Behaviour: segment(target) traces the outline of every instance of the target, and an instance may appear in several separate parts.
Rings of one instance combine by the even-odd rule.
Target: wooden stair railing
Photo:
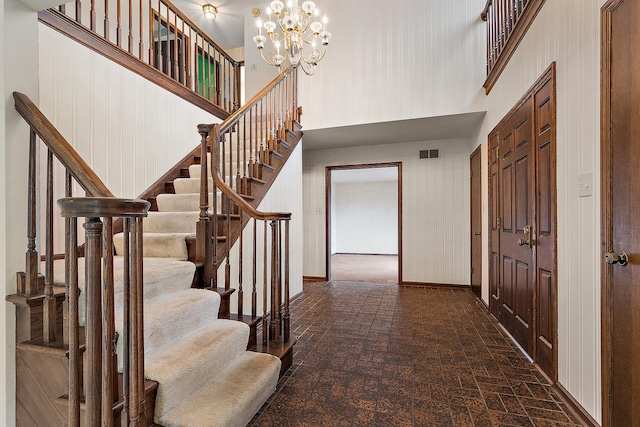
[[[291,214],[283,212],[262,212],[257,210],[247,202],[243,196],[236,191],[221,178],[217,160],[220,156],[220,148],[224,137],[220,132],[220,126],[216,125],[200,125],[199,130],[202,136],[203,145],[208,146],[211,153],[214,191],[220,190],[223,195],[222,207],[225,218],[226,233],[230,234],[231,215],[239,215],[240,225],[252,220],[251,264],[248,269],[251,273],[251,312],[248,318],[244,317],[243,299],[244,295],[243,283],[244,273],[243,263],[245,246],[244,241],[244,232],[240,232],[239,240],[238,297],[238,320],[258,321],[258,265],[262,266],[262,317],[262,350],[267,351],[271,348],[279,348],[292,355],[291,351],[289,302],[290,296],[289,255],[289,227]],[[217,213],[214,206],[213,224],[203,226],[205,230],[210,230],[210,234],[206,236],[203,250],[211,268],[205,270],[205,281],[215,288],[217,272],[214,268],[217,236],[219,231]],[[226,240],[225,284],[226,289],[230,286],[231,274],[229,261],[231,250],[231,239]],[[262,260],[258,256],[258,222],[262,222]],[[253,329],[250,344],[258,346],[256,329]]]
[[[266,213],[257,211],[249,202],[256,200],[253,187],[266,184],[262,179],[262,168],[272,168],[274,157],[283,158],[282,149],[288,146],[286,134],[294,129],[294,122],[299,124],[300,112],[297,103],[297,69],[292,67],[271,82],[246,104],[227,118],[221,125],[198,125],[201,138],[200,214],[197,229],[197,259],[204,262],[204,286],[211,289],[218,289],[217,272],[222,260],[225,260],[224,275],[225,279],[224,290],[230,290],[232,281],[231,274],[230,256],[233,243],[231,224],[235,221],[239,222],[239,268],[237,296],[237,318],[253,325],[258,321],[257,282],[258,263],[262,262],[262,336],[264,345],[289,343],[289,213]],[[251,277],[251,314],[245,317],[244,312],[244,226],[253,219],[253,231]],[[209,169],[213,178],[214,188],[210,191],[215,196],[219,190],[222,194],[222,212],[218,212],[217,203],[213,203],[213,215],[208,212],[210,190],[208,181]],[[258,222],[263,222],[263,260],[257,258]],[[257,345],[257,328],[253,327],[249,343]],[[226,235],[225,241],[218,244],[218,235]],[[211,166],[208,165],[207,153],[211,154]]]
[[[81,408],[85,408],[82,425],[118,425],[123,414],[128,426],[148,425],[145,414],[147,410],[143,358],[144,352],[142,314],[142,218],[147,215],[150,204],[143,200],[117,199],[86,163],[27,96],[14,92],[15,108],[30,126],[28,216],[26,266],[24,273],[19,273],[17,294],[6,297],[16,305],[18,344],[46,349],[41,351],[67,351],[68,361],[67,394],[50,398],[61,400],[68,406],[67,425],[75,427],[81,425]],[[118,387],[117,361],[115,351],[116,338],[114,312],[114,273],[112,223],[114,217],[124,217],[125,240],[123,293],[124,297],[123,347],[124,368],[122,387]],[[65,218],[65,287],[54,286],[53,262],[54,216],[54,156],[65,169],[65,196],[58,201],[60,215]],[[37,209],[38,139],[47,147],[45,211],[46,215],[44,267],[44,281],[38,272],[41,258],[36,250],[38,213]],[[77,218],[86,218],[84,254],[85,262],[85,306],[86,318],[83,325],[79,315],[78,254]],[[75,181],[86,193],[87,197],[75,198],[72,193]]]
[[[169,0],[76,0],[39,13],[39,19],[46,24],[68,35],[81,43],[140,74],[149,80],[162,86],[193,103],[222,118],[239,108],[241,95],[240,74],[241,62],[235,60]],[[167,87],[167,80],[176,84]],[[191,96],[187,98],[185,92]]]

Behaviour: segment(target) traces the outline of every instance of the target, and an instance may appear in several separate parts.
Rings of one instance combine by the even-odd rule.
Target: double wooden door
[[[555,343],[556,339],[555,228],[555,123],[554,70],[553,65],[510,113],[505,117],[489,136],[490,208],[490,309],[514,338],[553,381],[556,377]]]

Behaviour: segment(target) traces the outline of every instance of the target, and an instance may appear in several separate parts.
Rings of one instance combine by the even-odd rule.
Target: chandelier
[[[283,65],[286,59],[296,68],[299,64],[307,75],[313,75],[317,65],[325,56],[326,48],[332,35],[327,29],[327,19],[326,15],[319,22],[319,12],[314,2],[309,0],[305,1],[299,6],[297,0],[288,0],[286,10],[284,3],[279,0],[273,0],[267,9],[268,19],[264,24],[259,18],[257,22],[259,33],[253,39],[264,61],[271,65],[276,67],[281,74],[285,71]],[[261,34],[263,27],[275,50],[265,54],[264,48],[268,38]],[[304,46],[309,46],[309,54],[305,57]],[[275,20],[270,19],[273,13]]]

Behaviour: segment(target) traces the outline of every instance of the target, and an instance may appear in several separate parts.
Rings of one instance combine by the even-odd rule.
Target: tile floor
[[[400,287],[396,285],[342,282],[305,283],[304,293],[291,304],[292,330],[299,338],[295,347],[294,364],[280,381],[275,392],[249,425],[254,426],[476,426],[574,426],[580,424],[533,366],[501,332],[482,304],[467,290],[415,287]]]

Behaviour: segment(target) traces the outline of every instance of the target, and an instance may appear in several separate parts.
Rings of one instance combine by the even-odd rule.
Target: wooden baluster
[[[130,385],[131,373],[131,365],[130,363],[132,354],[131,341],[131,315],[130,294],[131,290],[130,285],[131,274],[130,257],[130,232],[131,218],[123,218],[123,225],[123,298],[123,344],[122,348],[123,366],[123,408],[124,416],[127,421],[131,418],[130,407],[130,401],[131,389]]]
[[[493,39],[492,44],[492,69],[497,57],[498,52],[499,40],[498,17],[498,12],[497,3],[492,3],[491,9],[492,25],[492,35]]]
[[[243,315],[243,239],[243,232],[242,228],[243,220],[243,212],[244,211],[240,210],[240,225],[239,248],[239,258],[238,267],[239,271],[238,276],[239,281],[238,298],[238,319],[241,320]]]
[[[116,7],[116,44],[118,47],[122,47],[122,38],[121,17],[121,0],[117,0]]]
[[[99,218],[91,218],[84,224],[85,232],[85,266],[86,320],[85,332],[86,338],[86,365],[87,369],[85,382],[86,422],[88,426],[99,426],[102,412],[101,407],[102,352],[101,291],[101,267],[102,233],[103,225]]]
[[[276,221],[271,221],[271,277],[270,275],[271,283],[271,313],[269,327],[270,340],[276,343],[278,338],[276,326],[278,308],[277,305],[277,294],[278,272],[278,267],[277,254],[278,248],[277,229],[277,225]]]
[[[70,291],[69,287],[70,281],[70,261],[69,256],[65,255],[65,297],[63,304],[63,326],[62,330],[63,336],[63,344],[69,346],[69,333],[70,329],[69,320],[69,305]],[[65,197],[72,197],[72,175],[67,168],[65,171]],[[65,254],[67,253],[67,247],[69,244],[69,239],[68,235],[70,226],[70,218],[65,216]]]
[[[144,53],[143,30],[143,0],[139,0],[139,36],[138,34],[139,39],[139,59],[144,61]],[[153,40],[151,37],[150,42],[150,50],[149,57],[147,62],[151,65],[153,56]],[[151,32],[153,31],[153,24],[154,23],[150,22]]]
[[[262,322],[263,340],[263,344],[267,345],[269,338],[269,332],[267,316],[268,316],[267,295],[268,291],[267,286],[268,281],[267,270],[267,255],[268,251],[267,240],[267,223],[266,219],[263,223],[264,234],[263,239],[263,315]]]
[[[90,29],[95,32],[96,28],[96,15],[95,4],[95,0],[91,0],[90,5]]]
[[[56,341],[56,300],[54,296],[53,289],[53,218],[54,214],[53,207],[54,202],[53,189],[54,184],[53,177],[53,154],[51,150],[47,150],[46,189],[46,228],[45,273],[45,285],[43,307],[43,341],[48,344]]]
[[[37,161],[37,137],[34,129],[32,127],[30,131],[29,154],[28,181],[28,203],[27,226],[27,237],[28,243],[25,258],[25,283],[19,286],[18,292],[25,294],[29,296],[34,296],[38,294],[38,278],[39,256],[36,246],[36,234],[38,217],[36,208],[37,192],[37,172],[38,168]]]
[[[140,403],[144,397],[140,393],[140,379],[139,372],[142,368],[143,359],[140,358],[139,350],[142,338],[140,334],[141,327],[140,322],[142,318],[141,313],[138,313],[139,305],[139,299],[142,299],[139,293],[139,276],[138,271],[141,266],[138,262],[139,241],[141,237],[138,232],[140,225],[137,218],[132,220],[131,245],[130,260],[131,258],[131,271],[129,295],[129,330],[130,334],[129,349],[130,350],[129,361],[130,366],[129,373],[129,425],[135,427],[142,425],[139,415],[142,409]]]
[[[104,28],[104,32],[103,36],[108,42],[109,40],[109,28],[110,24],[109,23],[109,0],[104,0],[104,9],[105,7],[104,16],[104,20],[103,24]]]
[[[190,87],[189,84],[187,62],[189,55],[190,46],[188,42],[189,39],[187,38],[185,30],[185,23],[184,19],[181,19],[181,28],[183,40],[182,41],[182,46],[183,52],[180,63],[181,68],[182,72],[182,82],[186,87]]]
[[[163,26],[166,25],[166,40],[164,45],[165,49],[163,56],[164,61],[163,66],[163,71],[167,76],[171,76],[171,52],[170,45],[171,41],[170,40],[171,30],[169,14],[169,7],[165,5],[167,11],[166,20],[161,17],[160,19]]]
[[[257,221],[255,217],[253,220],[253,245],[252,268],[252,283],[251,306],[251,317],[253,318],[257,317],[257,253]]]
[[[283,334],[284,338],[284,342],[289,342],[290,336],[290,311],[289,307],[290,293],[290,260],[289,241],[290,243],[289,232],[290,220],[285,220],[285,246],[284,269],[284,319],[283,317],[284,329]]]
[[[79,427],[80,423],[81,365],[82,361],[79,348],[79,322],[78,299],[79,295],[78,280],[77,232],[77,218],[69,216],[65,233],[66,240],[65,245],[65,261],[67,270],[64,275],[69,278],[66,284],[68,295],[67,299],[69,310],[68,314],[69,364],[69,392],[68,423],[69,427]]]
[[[282,221],[275,221],[277,232],[276,265],[277,276],[276,285],[276,336],[279,343],[282,337],[282,284],[283,286],[282,277],[282,269],[283,265],[282,260],[282,229],[281,225]]]
[[[231,272],[230,260],[231,248],[231,229],[230,225],[231,221],[231,214],[233,203],[229,197],[225,197],[226,201],[226,231],[227,241],[226,239],[227,247],[227,253],[225,265],[225,290],[230,290]]]
[[[138,402],[138,415],[139,425],[146,426],[145,401],[144,354],[144,331],[143,286],[144,282],[143,269],[143,221],[142,217],[138,217],[133,220],[133,228],[135,239],[135,250],[132,261],[135,269],[133,269],[135,280],[132,284],[136,289],[136,301],[137,345],[137,353],[138,365],[137,372]]]
[[[249,173],[249,177],[252,178],[257,176],[254,170],[255,159],[254,146],[253,142],[254,136],[253,129],[254,131],[254,124],[253,122],[254,118],[253,114],[254,108],[253,106],[249,111],[249,167],[248,171]]]
[[[133,0],[128,0],[128,27],[127,48],[128,52],[133,55],[133,16],[132,17],[133,11]]]
[[[174,80],[180,82],[179,71],[179,60],[178,37],[177,14],[177,12],[173,10],[174,14],[174,38],[173,42],[174,48],[174,54],[170,57],[173,62],[173,68]]]
[[[246,121],[247,115],[246,112],[243,116],[243,149],[242,147],[243,161],[242,174],[246,182],[247,174],[248,161],[247,156],[247,126]],[[247,187],[249,185],[248,181],[247,183]]]
[[[114,361],[116,341],[115,334],[114,282],[113,261],[113,219],[110,217],[104,218],[103,233],[103,246],[102,251],[103,255],[102,296],[102,358],[103,362],[102,389],[102,427],[108,427],[113,426],[113,404],[117,399],[118,395],[117,390],[117,367]]]
[[[82,22],[81,13],[81,2],[80,0],[76,0],[75,3],[75,21],[79,24],[83,23]]]

